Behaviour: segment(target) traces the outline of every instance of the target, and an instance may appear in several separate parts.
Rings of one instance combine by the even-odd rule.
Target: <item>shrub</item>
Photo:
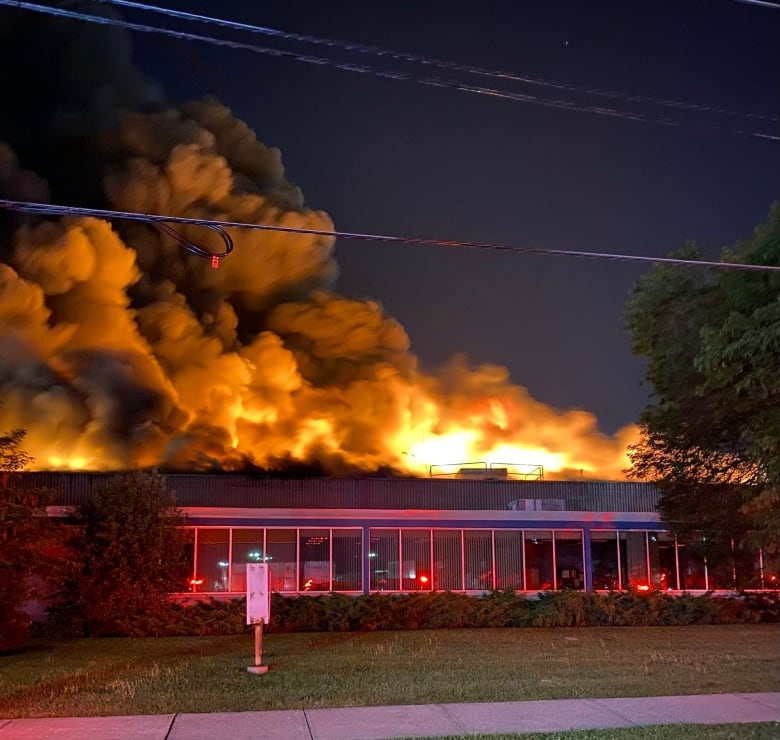
[[[74,622],[82,620],[88,633],[97,636],[164,633],[175,615],[167,594],[181,590],[188,568],[185,549],[188,533],[181,528],[182,519],[160,476],[150,472],[117,476],[92,490],[86,503],[79,507],[76,515],[77,533],[70,543],[72,555],[71,576],[65,590],[65,599],[60,606],[61,612],[73,611],[69,618]]]
[[[601,626],[609,624],[609,612],[604,606],[604,599],[597,594],[575,591],[541,592],[537,601],[533,604],[528,623],[533,626],[554,627],[593,626]]]
[[[648,626],[745,623],[764,621],[780,621],[780,599],[768,595],[723,598],[710,596],[673,596],[660,592],[637,593],[619,592],[606,595],[575,591],[545,592],[535,599],[500,591],[477,598],[449,592],[436,593],[347,595],[335,593],[312,596],[285,596],[272,594],[270,623],[267,632],[335,632],[486,627]],[[131,636],[159,636],[240,634],[250,629],[245,623],[245,599],[206,599],[186,603],[166,601],[147,612],[141,612],[117,623],[120,634]],[[39,633],[48,635],[79,634],[79,623],[72,620],[72,610],[51,610],[49,621],[40,627]]]
[[[757,615],[756,621],[780,623],[780,592],[772,593],[759,593],[745,594],[743,600],[747,608]]]
[[[481,607],[480,599],[464,599],[460,596],[451,592],[432,593],[423,616],[423,626],[430,629],[441,628],[457,628],[474,626]]]
[[[0,480],[0,654],[20,649],[26,645],[30,632],[31,618],[26,609],[30,601],[48,596],[52,581],[56,582],[60,560],[57,556],[62,534],[61,528],[46,516],[45,506],[52,502],[53,493],[45,490],[21,490]]]

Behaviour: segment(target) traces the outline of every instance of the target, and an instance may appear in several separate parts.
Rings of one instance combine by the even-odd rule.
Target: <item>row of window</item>
[[[765,571],[762,552],[750,553],[746,568],[741,565],[738,579],[735,561],[728,566],[711,567],[691,549],[663,531],[590,531],[588,554],[583,530],[369,528],[366,553],[362,528],[194,528],[192,590],[200,592],[246,592],[246,563],[265,562],[270,566],[272,589],[281,592],[319,592],[408,591],[431,590],[476,591],[511,589],[529,591],[586,588],[586,562],[590,563],[590,586],[595,590],[649,589],[676,590],[702,590],[742,588],[777,588],[777,576]]]

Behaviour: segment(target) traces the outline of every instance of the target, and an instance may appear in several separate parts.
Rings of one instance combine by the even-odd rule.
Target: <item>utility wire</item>
[[[217,26],[228,29],[334,48],[346,51],[383,57],[395,60],[423,65],[435,68],[567,91],[611,98],[636,103],[646,103],[685,110],[729,115],[776,122],[780,119],[769,115],[729,110],[720,107],[676,100],[629,94],[600,88],[580,86],[503,71],[498,71],[375,46],[285,31],[278,29],[176,10],[127,0],[91,0],[97,3],[127,8],[144,12],[160,14],[172,18]]]
[[[780,10],[780,4],[775,3],[764,0],[735,0],[738,2],[745,4],[749,4]]]
[[[451,89],[518,102],[630,120],[672,126],[681,126],[682,122],[673,119],[649,116],[640,113],[599,106],[579,105],[571,101],[542,98],[533,95],[475,86],[433,78],[421,78],[402,72],[386,70],[283,50],[219,38],[136,23],[15,0],[0,0],[0,6],[7,6],[58,17],[123,28],[134,31],[159,34],[186,40],[199,41],[230,48],[244,50],[281,58],[289,58],[306,63],[373,75],[384,78],[413,81],[424,85]],[[760,132],[738,129],[723,129],[716,125],[702,125],[707,129],[723,130],[727,133],[776,141],[780,141],[780,136]]]
[[[169,236],[187,251],[197,256],[210,260],[213,268],[218,268],[221,260],[228,256],[234,250],[234,243],[229,234],[216,222],[204,221],[194,224],[211,230],[218,234],[222,240],[225,248],[222,252],[212,252],[198,245],[175,230],[170,223],[183,223],[174,217],[156,216],[146,216],[134,213],[115,211],[87,211],[91,209],[78,209],[37,203],[0,200],[0,208],[40,215],[80,215],[102,217],[110,217],[99,214],[111,214],[111,218],[140,221],[154,226],[162,232]]]
[[[690,267],[709,267],[721,269],[764,272],[780,272],[780,266],[743,263],[735,263],[597,252],[540,248],[499,243],[438,239],[326,230],[208,219],[201,219],[57,205],[0,199],[0,208],[27,213],[63,216],[82,216],[106,219],[119,219],[140,221],[156,225],[161,222],[205,227],[217,230],[233,228],[312,235],[356,240],[444,247],[491,250],[527,254],[660,264]]]

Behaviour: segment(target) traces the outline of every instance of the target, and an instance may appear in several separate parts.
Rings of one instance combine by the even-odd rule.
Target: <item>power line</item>
[[[775,3],[764,0],[736,0],[736,1],[744,4],[748,4],[771,8],[776,10],[780,10],[780,4]]]
[[[600,88],[581,86],[503,71],[498,71],[385,48],[312,35],[289,32],[278,29],[140,3],[132,0],[91,0],[98,3],[163,15],[172,18],[206,24],[239,31],[334,48],[346,51],[372,55],[442,69],[572,92],[612,98],[634,103],[647,103],[684,110],[739,116],[778,123],[778,118],[758,113],[734,111],[715,106],[676,100],[629,94]]]
[[[153,33],[186,40],[198,41],[235,49],[250,51],[280,58],[288,58],[305,63],[372,75],[384,78],[413,81],[424,85],[450,89],[523,103],[558,109],[588,113],[610,117],[669,126],[682,126],[681,121],[599,106],[579,105],[571,101],[542,98],[532,95],[464,84],[435,78],[421,78],[402,72],[386,70],[320,57],[198,34],[168,29],[36,4],[17,0],[0,0],[0,6],[12,7],[48,15],[107,26],[112,26],[140,32]],[[706,125],[701,124],[700,128],[720,130],[733,135],[739,135],[775,141],[780,141],[780,136],[739,129],[723,129],[716,124]]]
[[[234,250],[234,244],[232,238],[218,223],[204,221],[197,224],[218,234],[222,240],[225,248],[222,252],[212,252],[200,246],[184,236],[170,226],[170,223],[178,223],[178,219],[161,216],[145,216],[128,212],[112,211],[96,211],[88,213],[89,209],[73,209],[45,204],[0,200],[0,208],[41,215],[72,215],[84,215],[113,214],[112,218],[141,221],[154,226],[172,238],[185,250],[199,257],[210,260],[213,268],[218,268],[221,260],[228,256]],[[83,214],[76,214],[75,210],[83,210]]]
[[[141,221],[151,224],[168,223],[197,226],[220,230],[232,228],[300,234],[396,244],[400,243],[416,245],[489,250],[547,256],[569,257],[671,265],[689,267],[708,267],[722,269],[763,272],[780,272],[780,266],[743,263],[735,263],[648,256],[522,246],[500,243],[438,239],[303,228],[210,219],[202,219],[87,208],[0,199],[0,208],[39,215],[80,216]]]

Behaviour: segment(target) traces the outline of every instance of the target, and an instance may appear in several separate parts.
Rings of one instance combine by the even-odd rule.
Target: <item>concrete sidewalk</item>
[[[40,740],[50,738],[65,740],[213,740],[221,738],[232,740],[381,740],[389,738],[554,731],[682,723],[715,724],[719,723],[780,722],[780,692],[768,693],[562,700],[464,704],[443,704],[270,711],[204,714],[176,714],[118,717],[26,719],[0,720],[0,740]]]

